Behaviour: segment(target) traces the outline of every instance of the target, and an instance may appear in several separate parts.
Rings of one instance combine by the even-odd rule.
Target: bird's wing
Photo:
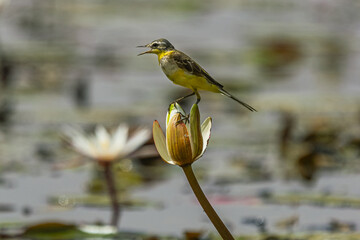
[[[185,54],[179,51],[174,51],[171,56],[174,60],[178,67],[189,73],[200,77],[204,77],[209,83],[214,85],[218,87],[220,92],[221,93],[226,96],[231,98],[241,104],[247,108],[251,111],[257,111],[254,108],[238,99],[223,89],[223,86],[211,77],[204,69],[188,56]]]
[[[185,54],[179,51],[175,51],[171,54],[174,60],[178,67],[189,73],[197,76],[204,77],[209,83],[217,86],[222,89],[223,87],[222,85],[215,80],[198,64],[188,56]]]

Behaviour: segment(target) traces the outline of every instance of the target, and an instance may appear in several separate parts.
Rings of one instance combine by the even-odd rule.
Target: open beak
[[[154,53],[152,51],[152,49],[149,50],[144,52],[137,55],[138,56],[150,53]],[[145,45],[137,46],[138,47],[149,47],[149,44]]]
[[[151,50],[147,51],[146,51],[137,55],[138,56],[145,55],[143,54],[153,53],[153,51]]]

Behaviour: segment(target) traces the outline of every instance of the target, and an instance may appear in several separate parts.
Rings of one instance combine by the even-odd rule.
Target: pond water
[[[360,86],[359,21],[358,14],[359,6],[349,0],[343,5],[330,1],[307,1],[303,3],[278,1],[256,1],[258,5],[249,1],[231,1],[194,4],[184,0],[174,5],[155,0],[154,5],[140,1],[129,2],[77,1],[73,5],[67,1],[50,1],[55,5],[34,1],[12,2],[2,10],[0,25],[2,48],[15,61],[14,84],[9,90],[1,90],[0,100],[8,99],[15,106],[10,125],[3,125],[0,134],[0,176],[4,183],[0,185],[0,204],[10,204],[14,211],[0,212],[0,222],[33,222],[51,220],[80,223],[109,222],[110,209],[79,206],[68,209],[48,206],[48,197],[83,195],[92,175],[91,163],[76,169],[53,170],[57,164],[76,158],[75,154],[62,147],[60,135],[64,126],[100,124],[115,125],[122,121],[151,128],[154,118],[163,126],[168,103],[188,92],[171,83],[160,70],[155,56],[135,56],[143,50],[134,48],[161,37],[167,38],[178,48],[196,59],[208,72],[231,92],[257,109],[256,113],[248,112],[230,99],[211,93],[202,93],[200,108],[202,119],[208,116],[213,118],[212,135],[206,155],[195,164],[195,173],[205,177],[201,184],[219,214],[235,234],[256,233],[256,227],[244,223],[244,219],[254,217],[266,220],[270,232],[287,232],[275,226],[282,219],[297,215],[300,220],[294,231],[308,231],[313,225],[326,226],[333,219],[360,225],[359,209],[351,206],[316,206],[302,202],[298,205],[268,203],[261,196],[265,191],[275,195],[331,195],[359,199],[360,192],[355,183],[359,180],[357,162],[359,157],[353,149],[342,151],[341,144],[350,137],[359,136],[359,123],[358,119]],[[120,221],[120,230],[181,236],[184,230],[214,230],[187,185],[180,168],[167,166],[159,161],[156,167],[165,168],[168,172],[162,181],[141,185],[131,190],[131,198],[149,201],[151,206],[124,209]],[[324,163],[312,184],[303,184],[298,173],[289,167],[308,145],[302,139],[315,130],[326,131],[334,130],[338,134],[331,140],[337,153],[325,155],[333,160]],[[284,113],[289,113],[295,122],[286,162],[279,151],[279,135],[283,126]],[[86,107],[77,107],[73,94],[80,78],[88,88]],[[41,160],[37,151],[42,145],[51,152],[50,161]],[[183,104],[187,109],[195,98]]]

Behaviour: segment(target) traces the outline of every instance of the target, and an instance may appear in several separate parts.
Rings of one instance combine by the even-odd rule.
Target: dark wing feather
[[[223,86],[211,77],[205,70],[189,57],[185,54],[179,51],[174,51],[172,54],[172,58],[173,58],[178,67],[189,73],[197,76],[204,77],[209,83],[219,87],[219,91],[224,95],[231,98],[241,104],[247,108],[251,111],[257,111],[254,108],[238,99],[223,89]]]
[[[204,77],[209,83],[217,86],[222,89],[223,87],[222,85],[215,80],[199,65],[193,60],[185,54],[179,51],[175,51],[175,52],[171,54],[178,67],[185,70],[191,74],[198,76]]]

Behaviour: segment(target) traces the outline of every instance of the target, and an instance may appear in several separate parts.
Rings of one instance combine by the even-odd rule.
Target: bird
[[[225,90],[223,85],[222,85],[213,78],[197,63],[186,54],[176,49],[167,39],[162,38],[152,41],[151,43],[136,47],[146,47],[151,49],[137,55],[140,56],[146,54],[156,54],[158,57],[159,64],[165,75],[175,84],[191,89],[192,93],[175,100],[174,102],[179,102],[184,99],[191,96],[196,95],[197,99],[196,104],[200,103],[201,97],[198,90],[202,90],[219,93],[232,99],[239,103],[251,111],[255,112],[256,109],[244,102],[240,100]]]

